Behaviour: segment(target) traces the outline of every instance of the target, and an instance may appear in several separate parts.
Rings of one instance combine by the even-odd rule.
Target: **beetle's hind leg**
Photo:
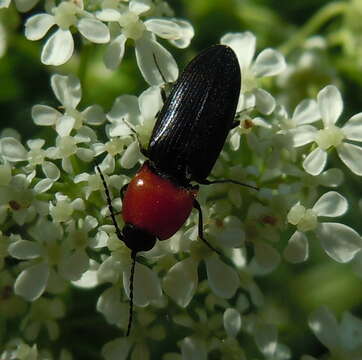
[[[203,220],[202,211],[201,207],[199,203],[195,198],[193,202],[193,207],[197,210],[199,214],[198,229],[198,235],[201,240],[213,251],[220,255],[223,255],[209,243],[204,236],[203,229]]]

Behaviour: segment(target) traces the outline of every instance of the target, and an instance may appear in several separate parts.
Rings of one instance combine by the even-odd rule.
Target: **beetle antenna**
[[[253,189],[258,191],[259,189],[258,187],[248,184],[234,180],[230,179],[226,179],[214,180],[211,181],[206,179],[199,183],[205,185],[206,185],[222,183],[230,183],[239,185]]]
[[[153,53],[152,55],[157,69],[160,74],[161,77],[164,83],[167,84],[168,82],[162,72],[157,61],[155,54]]]
[[[130,276],[130,297],[129,310],[129,314],[127,330],[126,336],[128,337],[130,333],[132,323],[133,315],[133,297],[134,277],[135,272],[136,256],[136,251],[132,250],[131,256],[132,260],[132,264]]]
[[[100,175],[102,181],[106,196],[108,205],[108,207],[113,224],[116,230],[117,237],[122,241],[124,241],[124,237],[116,221],[114,209],[112,205],[112,202],[109,190],[103,174],[98,165],[99,164],[95,164],[96,168]]]

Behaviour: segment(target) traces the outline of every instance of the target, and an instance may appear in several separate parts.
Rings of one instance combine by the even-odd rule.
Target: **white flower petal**
[[[225,298],[230,298],[234,295],[240,284],[240,281],[236,272],[234,269],[224,263],[217,257],[213,255],[205,259],[208,281],[211,288],[214,293],[218,296]]]
[[[286,63],[283,55],[279,52],[275,50],[269,48],[262,51],[257,57],[252,67],[256,77],[265,77],[278,75],[286,69]]]
[[[85,38],[94,43],[102,44],[110,41],[110,35],[108,27],[105,24],[98,20],[93,18],[82,18],[78,23],[78,30]]]
[[[327,307],[323,306],[312,312],[309,317],[308,322],[309,326],[315,335],[322,344],[328,348],[331,349],[339,348],[341,344],[340,343],[338,324],[335,317]]]
[[[167,50],[154,40],[153,40],[145,36],[136,41],[136,58],[138,66],[145,80],[151,85],[159,85],[165,83],[174,82],[178,76],[178,68],[176,62],[172,56]]]
[[[39,194],[47,191],[53,186],[54,182],[53,180],[47,178],[45,179],[41,179],[34,187],[34,191]]]
[[[23,297],[29,301],[33,301],[40,297],[46,288],[49,275],[49,266],[45,263],[40,263],[30,267],[22,271],[15,281],[14,289],[16,294]]]
[[[182,360],[207,360],[207,354],[206,345],[204,341],[198,338],[194,337],[186,337],[179,343],[181,344],[181,348]]]
[[[129,339],[128,337],[124,337],[114,340],[113,340],[105,344],[102,349],[102,355],[105,359],[106,360],[126,360],[130,351],[131,347],[133,344]]]
[[[286,260],[292,263],[298,263],[306,261],[308,259],[309,251],[309,247],[308,240],[304,233],[297,230],[291,237],[288,242],[287,246],[284,250],[284,256]]]
[[[269,272],[276,268],[279,264],[280,260],[280,256],[278,252],[270,245],[266,243],[262,242],[258,242],[254,245],[255,253],[255,259],[259,266],[261,266],[264,270]]]
[[[37,243],[33,241],[25,240],[19,240],[14,243],[10,244],[9,249],[8,247],[9,254],[13,257],[17,259],[32,259],[36,258],[40,256],[42,252],[41,246]]]
[[[141,157],[138,141],[134,141],[133,143],[128,146],[126,150],[123,154],[121,158],[120,163],[123,168],[128,169],[133,168],[140,159]]]
[[[42,38],[43,38],[50,28],[51,27],[55,24],[54,17],[48,14],[38,14],[33,16],[32,16],[26,21],[25,26],[25,35],[27,39],[32,40],[38,40]]]
[[[343,101],[341,95],[339,91],[336,87],[332,85],[328,85],[319,92],[317,97],[318,101],[319,108],[325,127],[331,124],[335,124],[341,114],[343,110]]]
[[[342,130],[344,134],[348,140],[357,141],[362,141],[362,113],[358,113],[350,118],[343,127]]]
[[[239,311],[236,310],[232,308],[227,308],[229,309],[226,309],[223,315],[223,321],[225,330],[229,337],[236,337],[241,327],[241,317]]]
[[[268,324],[262,324],[257,326],[254,332],[255,342],[259,349],[266,358],[272,358],[276,350],[277,344],[278,333],[277,329],[274,325]]]
[[[326,164],[327,160],[327,152],[319,148],[317,148],[314,150],[304,159],[303,164],[303,168],[310,174],[315,176],[320,174],[323,170]]]
[[[96,17],[100,20],[106,22],[114,22],[119,20],[121,15],[119,11],[115,9],[110,8],[106,8],[96,12]]]
[[[313,100],[307,99],[305,99],[298,104],[294,111],[292,118],[298,125],[307,124],[313,123],[321,118],[317,102]]]
[[[74,126],[75,122],[75,119],[72,117],[65,115],[64,115],[56,125],[56,130],[58,134],[62,137],[68,136],[72,130]]]
[[[82,114],[85,119],[85,123],[91,125],[101,125],[106,119],[106,117],[102,107],[99,105],[93,105],[88,107],[82,112]]]
[[[120,64],[123,58],[125,51],[125,43],[127,39],[123,34],[121,34],[115,38],[108,46],[103,59],[106,66],[108,68],[112,70],[116,70]]]
[[[147,89],[140,95],[138,100],[141,113],[144,118],[151,118],[155,117],[162,107],[163,103],[161,95],[160,88],[157,86],[152,86]]]
[[[292,136],[293,142],[294,147],[298,147],[303,146],[315,140],[317,130],[314,126],[310,125],[303,125],[297,127],[293,129],[290,129],[289,132]]]
[[[146,306],[151,302],[160,300],[162,296],[162,291],[159,280],[155,272],[150,269],[146,266],[137,262],[136,262],[134,278],[134,305],[143,307]],[[123,281],[125,292],[129,298],[129,291],[130,269],[127,269],[123,274]]]
[[[276,103],[274,98],[271,94],[264,90],[259,88],[255,88],[257,89],[254,89],[255,101],[256,101],[255,105],[258,110],[262,113],[265,114],[269,114],[274,110]]]
[[[0,153],[6,160],[15,162],[18,161],[22,161],[26,159],[27,157],[27,152],[23,145],[16,139],[12,137],[6,137],[1,139],[0,140]]]
[[[337,223],[321,223],[316,229],[316,236],[320,239],[322,247],[330,257],[336,261],[341,263],[345,263],[351,260],[354,256],[362,247],[362,239],[356,231],[349,227],[343,224]]]
[[[57,166],[51,162],[47,161],[44,161],[42,165],[42,169],[44,173],[46,176],[54,181],[58,180],[60,176],[60,172]]]
[[[330,192],[323,194],[318,200],[315,204],[312,209],[316,212],[317,216],[337,217],[343,215],[347,211],[348,207],[348,202],[343,196],[338,193],[334,191],[330,191]]]
[[[180,37],[177,39],[173,40],[169,40],[169,42],[175,46],[175,47],[183,49],[189,46],[189,45],[191,41],[194,36],[194,31],[193,27],[188,21],[177,19],[172,19],[179,27],[181,31]]]
[[[357,175],[362,176],[362,147],[351,144],[344,142],[337,148],[337,152],[340,158],[344,163],[351,171]]]
[[[344,312],[342,318],[340,326],[339,331],[342,342],[345,348],[349,351],[356,350],[362,346],[362,320],[354,316],[348,312]]]
[[[331,187],[337,187],[341,185],[343,183],[344,179],[344,175],[342,171],[340,169],[336,168],[332,168],[325,171],[321,174],[318,177],[319,181],[322,186]]]
[[[162,38],[170,40],[175,40],[181,37],[181,30],[178,25],[174,21],[166,19],[158,18],[153,18],[155,19],[150,19],[145,21],[144,24],[148,30],[152,32],[156,35]]]
[[[146,12],[151,9],[151,4],[150,0],[131,0],[129,4],[129,10],[134,13],[138,15],[142,14]]]
[[[236,54],[241,68],[249,67],[251,63],[255,53],[256,39],[255,35],[250,32],[246,32],[242,33],[230,33],[226,34],[221,38],[220,43],[230,46]]]
[[[66,76],[58,75],[60,74],[56,74],[51,77],[51,86],[54,93],[59,102],[66,107],[75,109],[79,103],[81,99],[81,85],[79,79],[72,75]]]
[[[191,257],[186,259],[179,262],[172,266],[166,275],[163,280],[163,286],[165,293],[175,301],[178,305],[182,307],[186,307],[190,302],[194,295],[197,288],[198,282],[198,274],[197,272],[198,262]]]
[[[69,60],[73,53],[74,47],[74,43],[72,35],[70,31],[66,30],[58,29],[47,41],[44,46],[41,55],[41,62],[46,65],[50,65],[57,66],[61,65],[65,63]]]
[[[51,126],[55,125],[59,117],[63,116],[60,112],[53,108],[45,105],[35,105],[34,107],[33,105],[31,112],[33,120],[36,125],[43,126]]]
[[[85,252],[86,251],[78,250],[67,256],[63,258],[59,266],[59,270],[61,275],[66,279],[73,281],[79,280],[83,273],[88,270],[89,266],[89,258]]]
[[[15,0],[16,8],[21,12],[27,12],[33,8],[36,4],[39,1],[37,0]]]

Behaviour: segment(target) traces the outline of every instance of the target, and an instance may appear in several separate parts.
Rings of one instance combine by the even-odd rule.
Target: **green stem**
[[[292,36],[289,39],[286,43],[282,45],[279,49],[285,56],[289,54],[294,49],[302,44],[306,38],[315,33],[325,23],[332,18],[338,15],[343,14],[348,6],[348,2],[335,2],[326,5],[313,15],[310,19],[301,29]]]
[[[86,90],[86,80],[87,70],[91,45],[89,44],[83,44],[82,48],[81,49],[80,61],[78,71],[78,77],[82,85],[82,88],[83,94]],[[85,95],[81,96],[84,97],[84,96]]]

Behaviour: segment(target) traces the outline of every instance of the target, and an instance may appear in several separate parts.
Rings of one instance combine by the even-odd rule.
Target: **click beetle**
[[[139,251],[148,251],[155,245],[156,241],[168,239],[179,230],[195,207],[199,213],[199,238],[214,250],[204,237],[201,207],[196,199],[198,186],[191,183],[206,184],[225,182],[241,183],[230,180],[219,180],[211,181],[207,179],[221,151],[230,130],[234,125],[234,120],[239,97],[241,79],[239,63],[235,54],[229,46],[215,45],[203,51],[189,63],[174,85],[158,116],[147,149],[141,150],[148,159],[128,185],[123,198],[122,215],[125,225],[121,231],[118,227],[105,180],[98,166],[97,168],[102,178],[106,193],[109,208],[118,238],[124,242],[131,251],[133,261],[131,270],[130,287],[130,310],[127,336],[129,335],[132,319],[133,295],[133,283],[136,255]]]

